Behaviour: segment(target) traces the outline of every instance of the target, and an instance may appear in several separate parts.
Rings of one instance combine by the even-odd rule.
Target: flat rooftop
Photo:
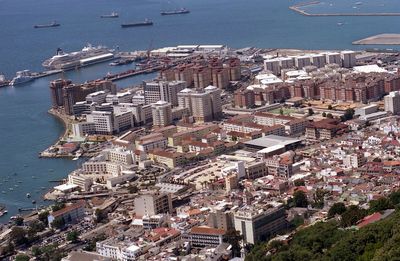
[[[262,147],[266,148],[271,147],[278,145],[286,146],[300,142],[301,140],[294,138],[275,135],[267,135],[267,136],[252,140],[243,143],[246,145],[248,145]]]

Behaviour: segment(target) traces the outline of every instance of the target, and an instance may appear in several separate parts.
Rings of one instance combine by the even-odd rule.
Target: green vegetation
[[[57,211],[64,208],[65,206],[65,204],[60,202],[57,202],[56,204],[51,207],[53,212],[56,211]]]
[[[354,109],[350,108],[346,110],[343,116],[340,117],[343,123],[344,121],[345,123],[345,121],[353,119],[353,118],[355,111]]]
[[[65,220],[62,218],[55,218],[51,224],[51,226],[57,229],[61,229],[63,228],[65,224]]]
[[[275,109],[274,110],[268,111],[270,113],[284,115],[290,115],[290,114],[295,112],[295,109],[283,107]]]
[[[101,234],[89,240],[87,244],[83,249],[83,250],[88,251],[95,251],[96,249],[96,242],[99,242],[104,240],[108,237],[104,234]]]
[[[336,215],[341,215],[340,222],[332,218],[326,222],[319,222],[313,225],[298,231],[293,237],[289,244],[274,241],[269,243],[264,242],[253,247],[250,252],[246,257],[245,261],[292,261],[305,260],[334,261],[338,260],[345,261],[381,261],[400,260],[400,210],[397,210],[391,215],[385,219],[365,226],[358,230],[354,229],[343,229],[343,227],[349,227],[356,224],[360,220],[367,215],[375,212],[392,208],[400,203],[400,191],[391,193],[387,198],[382,198],[370,201],[369,206],[369,210],[362,209],[357,206],[350,206],[346,208],[343,203],[335,203],[330,209],[328,213],[328,217],[333,217]]]
[[[79,240],[79,233],[77,231],[73,230],[74,231],[69,232],[67,235],[66,239],[72,243],[77,243]]]
[[[28,261],[30,260],[29,256],[21,254],[20,254],[16,256],[15,261]]]
[[[294,206],[297,207],[303,207],[303,208],[308,206],[308,202],[306,194],[302,191],[301,190],[297,190],[297,191],[293,193],[293,198]]]

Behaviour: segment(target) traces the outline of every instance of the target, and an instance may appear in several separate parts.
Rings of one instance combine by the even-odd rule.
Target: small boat
[[[34,25],[34,28],[45,28],[54,27],[58,27],[61,25],[55,21],[49,24],[44,24]]]
[[[2,191],[2,194],[6,194],[6,191]]]
[[[118,18],[119,16],[119,14],[115,12],[110,13],[112,14],[101,15],[100,18]]]
[[[9,212],[6,210],[2,210],[4,211],[0,211],[0,217],[5,215]]]
[[[153,24],[153,22],[147,19],[146,18],[143,22],[127,23],[121,24],[121,27],[124,28],[131,27],[148,26],[152,26]]]
[[[344,24],[342,22],[338,22],[337,25],[340,26]]]
[[[10,192],[11,191],[15,190],[13,188],[9,188]]]
[[[190,13],[190,11],[189,10],[185,8],[180,8],[182,9],[171,11],[165,11],[161,12],[161,15],[171,15],[186,14]]]
[[[355,5],[362,5],[364,3],[360,2],[356,2]]]
[[[27,198],[30,198],[31,196],[30,192],[29,194],[28,192],[26,195]]]
[[[0,87],[10,86],[9,85],[10,81],[6,80],[6,79],[4,75],[0,73]]]
[[[32,204],[36,204],[36,200],[32,200]]]
[[[120,60],[113,62],[112,62],[108,65],[113,66],[117,66],[130,64],[134,62],[134,60],[132,59],[120,59]]]

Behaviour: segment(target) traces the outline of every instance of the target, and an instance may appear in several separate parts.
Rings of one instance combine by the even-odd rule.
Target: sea
[[[20,70],[42,71],[41,62],[53,55],[58,47],[67,52],[80,50],[88,43],[95,45],[103,45],[125,51],[144,50],[183,44],[222,44],[236,48],[249,47],[312,49],[361,49],[367,46],[352,46],[352,41],[381,33],[399,33],[397,25],[400,21],[400,17],[305,17],[287,8],[300,2],[293,0],[120,0],[0,0],[0,72],[11,78]],[[59,77],[55,75],[37,80],[25,85],[14,87],[0,88],[0,204],[7,207],[9,214],[0,218],[0,222],[7,222],[10,216],[17,214],[19,208],[29,208],[50,203],[42,201],[42,196],[47,190],[55,185],[52,181],[63,179],[73,170],[79,166],[79,162],[65,159],[38,159],[38,153],[55,142],[64,131],[62,123],[47,113],[50,107],[49,82]],[[314,12],[336,12],[359,8],[369,8],[379,1],[380,11],[386,5],[390,12],[400,8],[400,2],[391,0],[371,0],[360,2],[345,0],[330,0],[309,8]],[[110,72],[125,71],[133,66],[110,67],[107,62],[79,70],[67,72],[62,76],[78,83],[99,78]],[[140,84],[144,80],[154,78],[156,74],[151,74],[127,79],[117,83],[119,88]],[[120,28],[121,23],[142,21],[147,18],[155,22],[153,27]],[[192,12],[185,15],[161,16],[160,11],[178,9],[183,6]],[[49,23],[56,21],[62,25],[56,28],[33,29],[33,25]],[[100,19],[101,15],[108,14],[115,11],[121,16],[117,19]],[[31,198],[26,197],[27,192],[31,194]],[[384,48],[396,48],[394,45]],[[32,200],[36,200],[36,205],[32,204]]]

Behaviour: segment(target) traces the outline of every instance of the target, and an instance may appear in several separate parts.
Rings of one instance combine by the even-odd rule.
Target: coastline
[[[61,122],[64,128],[64,130],[63,132],[58,139],[58,140],[63,137],[65,137],[68,133],[68,124],[70,124],[69,120],[65,119],[65,117],[61,116],[61,114],[52,108],[48,110],[48,113],[53,116]]]

